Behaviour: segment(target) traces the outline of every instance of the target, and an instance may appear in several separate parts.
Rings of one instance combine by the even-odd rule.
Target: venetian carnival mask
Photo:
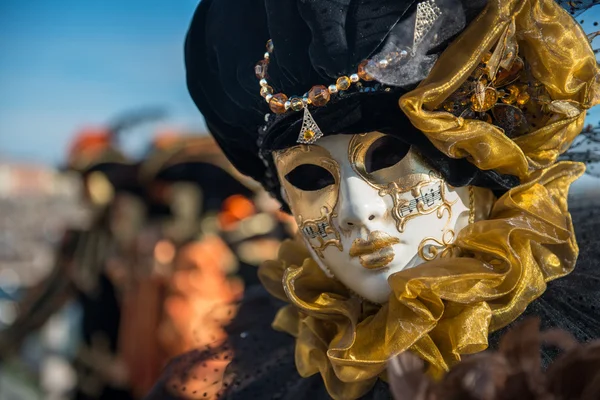
[[[392,136],[377,132],[363,134],[328,136],[311,145],[299,145],[274,153],[274,159],[286,198],[295,217],[305,242],[318,264],[327,274],[336,278],[360,296],[374,303],[384,303],[391,292],[387,280],[390,275],[405,269],[412,268],[426,261],[453,253],[452,243],[457,233],[475,217],[472,187],[452,188],[424,160],[413,148]]]

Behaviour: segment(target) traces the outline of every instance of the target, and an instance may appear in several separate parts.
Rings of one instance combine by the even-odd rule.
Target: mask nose
[[[340,182],[340,193],[338,214],[338,218],[341,228],[346,229],[351,229],[355,227],[366,227],[382,218],[386,211],[386,206],[383,198],[379,196],[378,191],[358,176],[350,176]]]

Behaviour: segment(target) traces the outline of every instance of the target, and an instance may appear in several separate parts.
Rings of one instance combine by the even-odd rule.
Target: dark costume
[[[383,359],[409,349],[427,361],[433,374],[448,370],[461,356],[493,346],[503,329],[521,315],[533,313],[542,317],[544,326],[568,326],[581,339],[600,336],[595,316],[568,311],[574,302],[597,307],[598,293],[591,281],[599,278],[592,248],[582,250],[583,265],[573,270],[578,250],[566,201],[569,184],[584,172],[580,164],[555,162],[581,130],[586,110],[598,102],[597,67],[594,55],[579,25],[553,1],[442,1],[338,2],[213,0],[200,3],[187,37],[186,52],[189,90],[213,134],[231,161],[242,172],[251,176],[285,204],[271,153],[301,143],[312,144],[320,135],[353,134],[377,131],[396,137],[415,148],[453,186],[471,185],[491,189],[498,198],[487,221],[478,221],[461,232],[455,244],[468,253],[466,257],[436,261],[395,275],[389,281],[395,292],[387,304],[373,308],[353,300],[353,295],[330,280],[294,244],[283,245],[279,260],[261,266],[261,280],[272,295],[291,303],[276,314],[273,326],[296,337],[295,351],[283,334],[268,331],[268,318],[276,307],[256,290],[248,294],[241,309],[253,314],[251,322],[242,320],[243,313],[230,325],[233,360],[224,378],[202,386],[202,377],[190,377],[185,368],[211,356],[202,352],[182,358],[172,366],[173,379],[166,379],[165,388],[184,397],[201,398],[221,394],[235,398],[327,398],[388,398]],[[470,281],[439,276],[461,270],[480,273]],[[435,19],[418,23],[422,4]],[[307,133],[307,121],[320,128]],[[566,9],[578,7],[569,1]],[[501,275],[502,284],[492,283]]]

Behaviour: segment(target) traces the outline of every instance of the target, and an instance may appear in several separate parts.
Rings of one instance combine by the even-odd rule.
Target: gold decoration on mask
[[[443,217],[444,212],[447,211],[449,215],[447,220],[451,220],[452,210],[452,206],[458,200],[450,201],[446,198],[446,186],[444,181],[432,172],[428,178],[424,179],[409,191],[413,198],[409,200],[401,197],[405,192],[401,192],[399,186],[396,182],[392,182],[384,189],[380,190],[379,195],[390,195],[394,202],[394,206],[392,210],[392,215],[396,222],[396,226],[399,232],[404,232],[407,222],[419,216],[426,215],[436,212],[439,219]],[[430,190],[423,190],[428,187]]]
[[[431,237],[424,238],[420,244],[418,250],[418,254],[423,260],[428,261],[435,260],[438,256],[442,258],[451,257],[457,257],[460,253],[460,249],[453,244],[455,237],[455,232],[451,228],[443,232],[441,240]]]
[[[349,161],[355,171],[370,185],[378,190],[380,196],[391,195],[394,204],[392,214],[399,232],[404,232],[407,222],[416,217],[437,212],[438,219],[442,217],[446,210],[451,215],[452,211],[451,207],[457,200],[450,202],[446,197],[446,185],[442,178],[432,171],[412,148],[405,157],[394,166],[370,173],[366,169],[366,155],[371,145],[385,134],[378,132],[371,132],[366,134],[354,135],[349,144]],[[411,199],[404,198],[407,193],[411,195]]]
[[[460,256],[460,249],[453,243],[456,235],[454,229],[445,229],[440,240],[432,237],[426,237],[421,242],[418,249],[418,254],[420,258],[426,261],[430,261],[438,257],[455,257]],[[476,216],[475,199],[475,189],[472,185],[468,187],[469,197],[469,209],[468,224],[474,224]],[[451,220],[451,208],[446,226],[447,227]],[[478,188],[479,191],[485,191],[485,189]]]
[[[300,230],[304,235],[317,255],[321,258],[323,258],[323,250],[329,246],[334,246],[340,251],[344,250],[341,242],[339,233],[334,227],[332,221],[333,218],[338,216],[325,206],[321,208],[321,218],[308,220],[304,220],[301,214],[298,217],[298,225]],[[315,244],[315,239],[318,244]]]
[[[338,199],[340,175],[339,167],[326,149],[317,145],[299,145],[273,153],[274,160],[277,166],[278,176],[288,198],[288,202],[292,210],[299,228],[318,256],[322,258],[324,249],[331,245],[343,251],[339,230],[333,225],[332,220],[336,216],[334,212]],[[331,173],[335,181],[333,185],[314,191],[304,191],[292,185],[285,177],[297,167],[304,164],[318,165]]]

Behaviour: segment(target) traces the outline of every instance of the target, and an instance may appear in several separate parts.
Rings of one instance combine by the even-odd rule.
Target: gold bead
[[[273,94],[273,89],[271,86],[267,85],[263,86],[262,86],[260,90],[260,93],[262,97],[266,98],[267,95],[272,94]]]
[[[496,103],[498,99],[498,94],[496,90],[492,88],[486,88],[480,93],[476,93],[472,95],[471,100],[471,110],[478,112],[483,112],[487,111],[493,107]]]
[[[530,95],[526,92],[521,92],[517,97],[517,103],[520,105],[525,105],[530,99]]]
[[[292,97],[290,100],[290,105],[291,109],[295,111],[299,111],[303,109],[304,107],[304,103],[302,99],[303,98],[296,97]]]
[[[269,106],[272,111],[277,114],[282,114],[286,112],[285,104],[288,99],[286,95],[282,93],[279,93],[272,96],[269,102]]]
[[[316,85],[311,88],[308,94],[309,102],[314,106],[318,107],[323,106],[329,102],[330,98],[330,94],[328,90],[325,86],[321,85]]]
[[[344,91],[350,88],[352,82],[351,81],[347,76],[341,76],[343,77],[339,77],[336,82],[336,87],[340,90]]]
[[[506,95],[502,98],[502,102],[510,105],[515,103],[520,93],[519,89],[515,85],[511,85],[506,88],[510,93],[506,96]]]

